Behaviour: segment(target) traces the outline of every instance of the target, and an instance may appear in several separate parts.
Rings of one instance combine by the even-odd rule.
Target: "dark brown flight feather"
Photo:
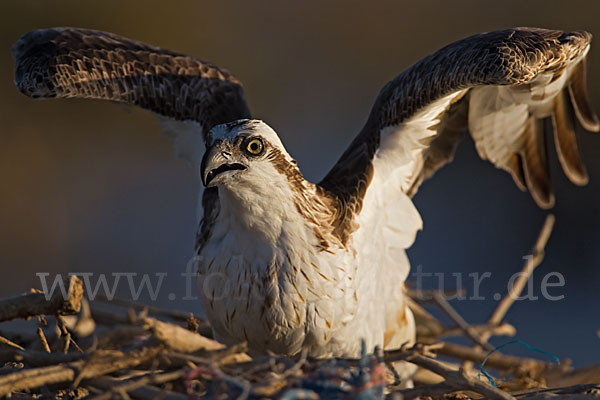
[[[435,171],[452,159],[457,143],[467,129],[469,117],[467,110],[473,88],[489,85],[515,87],[527,85],[542,72],[554,73],[556,79],[568,67],[574,67],[567,83],[570,100],[561,95],[557,97],[553,109],[554,129],[556,133],[556,143],[565,173],[575,184],[584,184],[587,180],[569,113],[574,112],[584,129],[598,131],[600,125],[590,105],[585,79],[585,61],[582,57],[591,39],[591,35],[585,31],[565,32],[535,28],[517,28],[476,35],[457,41],[426,57],[396,77],[381,90],[364,127],[332,169],[320,183],[324,189],[340,197],[344,205],[354,214],[360,211],[365,193],[373,174],[372,160],[379,148],[381,131],[387,127],[396,126],[406,121],[438,99],[465,89],[470,90],[443,114],[437,127],[437,134],[423,154],[423,165],[412,178],[412,184],[407,193],[413,195],[423,180],[433,175]],[[537,119],[531,115],[529,127],[524,130],[523,147],[497,166],[510,172],[519,187],[529,189],[539,206],[546,208],[552,205],[554,199],[550,185],[543,134]]]
[[[12,48],[15,59],[15,84],[25,95],[36,98],[85,98],[110,100],[138,106],[175,120],[192,120],[200,123],[205,134],[215,125],[243,118],[250,118],[250,113],[241,83],[227,71],[207,62],[182,54],[162,49],[105,32],[73,28],[53,28],[28,32]]]
[[[522,152],[520,153],[523,164],[527,186],[536,202],[543,208],[551,207],[554,203],[554,196],[551,188],[547,156],[545,128],[544,120],[537,119],[531,116],[528,121],[523,135],[525,140]]]
[[[587,66],[585,62],[575,65],[575,70],[568,86],[571,100],[572,100],[574,109],[581,124],[586,130],[596,132],[600,131],[600,123],[590,103],[587,85]]]
[[[33,98],[82,98],[110,100],[137,106],[175,120],[190,120],[200,123],[205,141],[210,129],[215,125],[251,117],[241,83],[229,72],[210,63],[182,54],[160,48],[105,32],[74,28],[52,28],[27,32],[12,48],[15,59],[15,84],[22,93]],[[197,240],[200,246],[209,236],[211,227],[218,212],[218,194],[216,188],[209,188],[204,191],[202,200],[204,216],[199,228]]]
[[[585,185],[588,181],[588,175],[580,153],[576,132],[575,111],[568,94],[567,90],[563,90],[556,98],[552,119],[554,135],[554,140],[559,160],[560,160],[563,170],[572,183],[579,185]]]

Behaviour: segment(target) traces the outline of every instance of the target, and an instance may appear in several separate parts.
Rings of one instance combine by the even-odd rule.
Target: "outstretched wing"
[[[518,186],[529,190],[539,206],[546,208],[552,206],[554,201],[549,178],[545,142],[545,132],[552,130],[558,155],[564,171],[573,183],[580,185],[587,183],[587,174],[580,155],[575,132],[575,116],[586,130],[599,131],[600,125],[589,103],[586,85],[586,70],[585,57],[589,49],[590,34],[582,31],[568,33],[534,28],[518,28],[476,35],[456,42],[423,59],[388,83],[379,94],[365,126],[320,185],[329,192],[337,196],[345,209],[340,211],[338,225],[351,227],[349,220],[370,213],[369,208],[387,205],[386,212],[396,207],[397,191],[412,197],[423,180],[452,159],[457,142],[468,128],[475,142],[479,155],[496,166],[511,173]],[[420,227],[420,219],[412,215],[413,226]]]
[[[12,48],[15,59],[15,84],[25,95],[36,98],[84,98],[109,100],[141,107],[165,117],[164,126],[173,143],[177,156],[191,163],[196,173],[205,147],[203,143],[209,130],[215,125],[250,117],[250,113],[241,83],[227,71],[207,62],[182,54],[155,47],[105,32],[72,28],[53,28],[28,32]],[[204,241],[218,207],[216,188],[203,190],[197,215],[202,218],[198,233],[198,244]]]
[[[22,93],[33,98],[84,98],[109,100],[138,106],[178,122],[171,136],[178,155],[194,164],[198,162],[204,149],[202,139],[211,128],[218,124],[251,117],[241,83],[227,71],[209,63],[192,57],[152,46],[105,32],[72,28],[52,28],[27,32],[12,48],[15,59],[15,84]]]

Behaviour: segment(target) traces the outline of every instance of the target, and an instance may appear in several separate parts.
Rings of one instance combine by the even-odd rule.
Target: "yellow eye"
[[[258,138],[253,138],[246,143],[246,150],[249,154],[254,155],[259,155],[263,152],[264,148],[264,145],[262,141]]]

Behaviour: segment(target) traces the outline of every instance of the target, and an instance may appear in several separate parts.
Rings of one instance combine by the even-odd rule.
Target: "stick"
[[[150,317],[146,317],[142,321],[144,328],[150,330],[158,340],[177,352],[189,353],[201,350],[217,350],[224,349],[225,345],[196,333],[190,331],[180,326],[174,324],[161,321]]]
[[[453,321],[465,334],[471,340],[476,344],[490,351],[494,348],[484,338],[479,336],[477,332],[473,329],[439,292],[433,292],[433,299],[439,306]]]
[[[67,354],[69,349],[71,340],[71,336],[69,332],[68,332],[63,336],[62,343],[62,352],[65,354]]]
[[[22,362],[30,366],[42,367],[61,363],[77,361],[88,357],[88,355],[81,353],[73,353],[65,354],[57,352],[52,353],[48,353],[44,351],[34,350],[23,350],[12,349],[8,350],[0,350],[0,365],[9,362]]]
[[[512,325],[506,322],[504,322],[499,325],[482,324],[480,325],[470,325],[471,329],[473,329],[480,337],[485,333],[490,333],[494,336],[507,336],[512,337],[516,335],[516,328]],[[458,336],[465,334],[463,330],[459,328],[452,328],[454,329],[449,329],[443,332],[437,339]]]
[[[488,320],[489,324],[499,324],[502,320],[515,300],[518,298],[535,268],[540,265],[544,257],[544,250],[552,232],[555,221],[554,214],[549,214],[546,219],[532,252],[531,256],[528,257],[522,270],[514,285],[510,289],[506,296],[502,299]]]
[[[39,339],[43,350],[48,353],[51,353],[51,350],[48,343],[44,333],[42,329],[39,326],[37,329],[37,335]]]
[[[583,383],[600,383],[600,365],[591,365],[578,368],[572,371],[566,373],[562,370],[558,368],[543,374],[543,378],[551,385],[556,386],[568,386]]]
[[[500,323],[512,305],[519,296],[536,267],[540,265],[544,257],[544,250],[552,232],[555,221],[554,214],[549,214],[546,219],[534,246],[530,257],[528,257],[522,269],[521,273],[514,284],[500,302],[492,313],[487,323],[493,326]],[[491,331],[482,333],[481,339],[487,342],[492,335]],[[463,366],[467,368],[471,366],[469,362],[465,362]]]
[[[20,343],[22,346],[27,347],[32,343],[38,340],[37,335],[33,332],[26,332],[20,331],[18,332],[0,329],[0,336],[5,338],[16,343]]]
[[[549,368],[550,365],[541,361],[531,358],[527,358],[505,355],[497,352],[490,355],[487,360],[486,365],[493,368],[504,371],[513,371],[517,373],[526,371],[532,372],[536,375]],[[474,362],[481,363],[489,352],[477,347],[469,347],[462,345],[446,342],[442,342],[440,347],[436,350],[434,350],[437,354],[461,360],[465,360]]]
[[[1,336],[0,337],[0,344],[2,344],[21,350],[25,350],[23,347]]]
[[[418,355],[407,359],[407,361],[429,370],[445,378],[444,385],[446,385],[455,391],[468,390],[473,391],[493,400],[514,400],[515,398],[509,394],[484,382],[469,376],[460,370],[454,370],[437,360],[423,356]],[[404,398],[409,398],[411,389],[404,389],[397,392],[403,394]]]
[[[72,382],[76,377],[81,380],[88,379],[104,375],[122,369],[134,367],[139,365],[158,356],[162,349],[158,347],[154,347],[131,352],[125,355],[121,353],[105,355],[99,354],[97,358],[93,360],[84,360],[47,367],[28,369],[16,372],[8,375],[0,376],[0,397],[15,391],[25,390],[56,383]]]
[[[138,302],[132,300],[116,298],[110,299],[104,296],[100,295],[96,299],[107,304],[115,305],[128,308],[130,310],[132,309],[140,311],[145,311],[158,316],[168,317],[180,322],[186,322],[190,326],[194,326],[194,330],[206,337],[212,337],[212,328],[208,322],[208,321],[195,317],[192,313],[187,313],[182,311],[172,310],[165,310],[160,308],[154,307]]]
[[[63,295],[61,290],[57,290],[49,299],[46,299],[46,295],[42,293],[34,293],[17,296],[0,300],[0,322],[21,318],[22,319],[27,319],[34,316],[45,315],[65,315],[74,314],[80,311],[83,294],[83,285],[80,279],[73,275],[63,282],[65,288],[68,290],[66,299]]]
[[[115,393],[126,393],[145,386],[161,384],[179,379],[180,379],[186,375],[187,371],[182,369],[177,371],[160,374],[150,374],[139,379],[124,381],[112,380],[113,386],[103,394],[91,398],[90,400],[108,400],[112,398]],[[94,386],[94,380],[89,383]]]
[[[157,388],[153,386],[143,385],[142,386],[128,390],[128,394],[135,398],[146,399],[178,400],[188,400],[191,398],[184,394]],[[112,377],[99,377],[89,381],[88,387],[100,388],[102,392],[109,391],[123,381]]]
[[[427,336],[428,337],[437,337],[447,331],[446,326],[439,321],[439,320],[426,310],[415,300],[414,300],[412,296],[418,296],[413,290],[413,294],[405,296],[405,301],[412,312],[415,319],[417,337]],[[407,293],[411,293],[408,290]]]

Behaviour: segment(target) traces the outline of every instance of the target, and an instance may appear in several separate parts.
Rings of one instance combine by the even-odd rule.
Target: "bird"
[[[395,349],[415,343],[415,321],[403,289],[411,267],[406,252],[422,228],[422,219],[412,200],[422,183],[452,159],[459,141],[470,134],[480,157],[510,174],[519,190],[529,191],[536,204],[545,209],[553,206],[555,200],[549,176],[546,140],[553,140],[561,168],[572,183],[583,186],[589,181],[576,136],[577,123],[588,131],[599,132],[600,124],[589,101],[586,79],[586,60],[592,35],[584,31],[565,32],[538,28],[515,28],[477,34],[454,42],[429,55],[396,76],[381,89],[363,127],[327,174],[317,184],[307,180],[273,128],[263,121],[252,117],[241,82],[226,70],[206,61],[105,32],[67,27],[30,31],[13,46],[16,88],[31,98],[84,98],[109,100],[145,108],[165,120],[176,154],[191,165],[203,186],[199,201],[200,216],[196,238],[195,257],[200,303],[218,340],[229,345],[245,341],[253,354],[271,352],[292,356],[303,352],[312,357],[358,357],[363,342],[367,348]],[[413,370],[406,364],[402,369],[408,377]]]

